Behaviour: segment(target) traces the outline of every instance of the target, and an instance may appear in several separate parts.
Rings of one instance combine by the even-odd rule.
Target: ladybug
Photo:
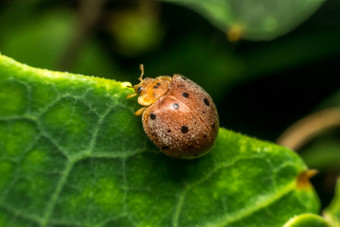
[[[136,116],[142,115],[142,120],[144,131],[157,147],[168,156],[183,159],[190,159],[199,157],[207,153],[213,145],[218,133],[219,125],[219,120],[217,111],[214,103],[209,94],[198,85],[184,76],[175,73],[172,77],[168,76],[159,76],[155,78],[142,78],[144,74],[144,67],[140,64],[141,74],[138,84],[133,86],[135,93],[128,96],[130,98],[139,95],[138,102],[143,107],[135,112]]]

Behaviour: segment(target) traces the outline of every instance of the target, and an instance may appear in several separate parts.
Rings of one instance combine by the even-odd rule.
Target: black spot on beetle
[[[150,114],[150,118],[153,120],[156,119],[156,115],[154,114]]]
[[[182,126],[181,129],[182,134],[183,133],[187,133],[188,131],[188,127],[186,126]]]
[[[169,129],[166,131],[169,133],[172,131]]]
[[[208,107],[210,104],[210,103],[208,99],[206,98],[204,98],[204,102]]]
[[[202,111],[203,114],[205,114],[205,111]]]
[[[162,84],[159,82],[155,85],[160,86]]]
[[[162,150],[166,150],[170,148],[168,146],[164,146],[163,145]]]
[[[215,128],[215,124],[212,124],[212,128]]]
[[[204,135],[203,138],[207,138],[207,135]]]
[[[177,103],[173,103],[173,105],[174,109],[178,109],[179,108],[179,104]]]
[[[159,87],[157,86],[152,87],[155,89],[156,89]]]
[[[190,97],[188,96],[190,95],[186,92],[182,93],[182,96],[186,98]]]

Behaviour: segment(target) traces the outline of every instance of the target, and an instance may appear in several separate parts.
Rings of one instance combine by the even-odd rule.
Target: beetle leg
[[[147,107],[143,107],[141,108],[135,112],[135,116],[140,116],[144,111]]]
[[[138,93],[135,93],[127,95],[128,100],[130,98],[131,98],[135,97],[137,94]]]

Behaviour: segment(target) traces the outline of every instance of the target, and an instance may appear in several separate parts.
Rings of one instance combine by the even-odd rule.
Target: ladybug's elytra
[[[141,70],[140,83],[133,86],[135,93],[128,96],[130,98],[139,95],[138,102],[143,107],[136,111],[135,115],[142,115],[142,121],[144,130],[148,136],[158,148],[168,155],[176,158],[185,159],[190,159],[202,156],[207,153],[214,143],[218,134],[219,124],[218,114],[214,103],[209,94],[198,85],[184,76],[175,73],[173,77],[167,76],[159,76],[155,78],[142,78],[144,73],[143,65],[141,65]]]

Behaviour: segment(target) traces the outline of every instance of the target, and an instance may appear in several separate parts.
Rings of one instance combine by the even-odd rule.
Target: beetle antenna
[[[140,64],[141,76],[140,74],[139,81],[142,81],[142,78],[144,74],[144,65],[142,64]]]

